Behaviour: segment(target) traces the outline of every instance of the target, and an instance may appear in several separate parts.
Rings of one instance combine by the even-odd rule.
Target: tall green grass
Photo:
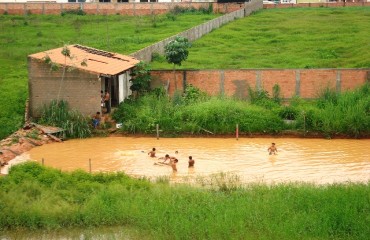
[[[365,84],[357,89],[339,94],[328,89],[318,94],[318,100],[309,102],[297,97],[283,105],[277,95],[271,96],[265,91],[249,89],[249,99],[240,100],[223,96],[207,97],[204,93],[195,91],[193,86],[190,92],[186,91],[183,95],[176,93],[171,99],[164,95],[158,95],[156,89],[152,93],[135,100],[125,101],[113,115],[116,121],[123,123],[122,131],[132,133],[138,133],[155,134],[157,123],[163,136],[174,136],[184,134],[234,134],[238,123],[240,134],[279,134],[286,130],[294,130],[299,132],[303,135],[310,133],[318,133],[327,137],[346,136],[355,138],[366,137],[370,136],[370,95],[369,84]],[[289,124],[283,120],[294,120]]]
[[[369,184],[353,183],[318,186],[300,183],[290,183],[274,185],[254,184],[241,187],[196,188],[186,185],[171,185],[164,183],[151,183],[144,179],[133,179],[122,173],[108,174],[101,173],[91,175],[81,171],[66,173],[56,170],[42,167],[36,163],[27,163],[22,165],[13,166],[8,177],[0,178],[0,202],[5,204],[0,204],[0,230],[21,228],[34,229],[55,229],[59,228],[120,225],[126,228],[140,229],[150,239],[361,239],[367,239],[370,233],[369,225],[370,197]]]
[[[239,124],[240,133],[267,133],[272,134],[280,132],[283,127],[283,121],[273,112],[259,106],[252,105],[245,101],[232,99],[224,97],[209,97],[208,99],[202,98],[189,104],[185,104],[182,100],[176,100],[175,96],[172,101],[165,96],[158,97],[156,94],[149,94],[137,100],[129,101],[125,101],[113,115],[116,120],[123,123],[122,131],[126,131],[132,133],[155,133],[156,126],[158,123],[163,135],[171,136],[175,136],[179,134],[207,134],[211,133],[216,134],[231,134],[235,132],[236,124]]]
[[[51,103],[43,108],[41,116],[38,122],[45,125],[58,127],[63,129],[64,137],[69,138],[85,138],[91,136],[91,129],[92,125],[89,118],[83,115],[75,110],[71,110],[68,105],[67,101],[59,101],[53,100]]]
[[[28,95],[27,55],[63,46],[65,44],[81,44],[96,48],[123,54],[130,54],[147,46],[163,39],[219,16],[212,14],[201,14],[197,12],[192,13],[178,14],[174,20],[165,15],[140,17],[112,15],[108,16],[98,15],[83,15],[85,16],[67,14],[63,16],[45,15],[24,15],[20,16],[10,15],[0,15],[0,99],[4,100],[0,105],[0,140],[21,127],[23,120],[26,99]]]
[[[370,86],[368,82],[362,86],[352,91],[347,91],[338,95],[334,90],[326,88],[319,95],[316,103],[308,108],[302,107],[301,110],[304,114],[299,115],[297,124],[302,128],[304,124],[307,130],[321,132],[329,138],[339,134],[346,135],[357,138],[364,136],[369,136],[370,128]]]
[[[346,7],[344,8],[303,8],[265,9],[257,12],[248,17],[236,20],[193,42],[190,50],[188,59],[182,64],[181,69],[229,69],[252,68],[370,68],[370,53],[368,49],[368,29],[370,29],[370,7]],[[155,61],[152,65],[153,69],[172,69],[161,57],[162,61]]]

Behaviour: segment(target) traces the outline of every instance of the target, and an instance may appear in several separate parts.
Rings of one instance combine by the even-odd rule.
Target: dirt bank
[[[60,139],[56,138],[52,135],[46,130],[51,128],[45,128],[31,124],[30,124],[12,134],[7,138],[0,141],[0,165],[2,166],[7,165],[9,161],[22,154],[23,153],[28,151],[34,147],[43,145],[51,142],[60,141]]]

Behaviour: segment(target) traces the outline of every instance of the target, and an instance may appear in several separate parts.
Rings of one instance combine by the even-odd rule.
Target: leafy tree
[[[191,47],[191,43],[189,43],[187,38],[179,36],[177,36],[174,40],[170,41],[165,47],[165,56],[168,63],[172,63],[173,65],[173,70],[175,82],[175,89],[177,89],[176,77],[175,72],[175,67],[176,65],[181,66],[181,63],[187,59],[189,51],[187,49]]]
[[[131,80],[132,84],[130,88],[133,92],[136,92],[137,96],[144,93],[149,91],[150,89],[150,83],[151,79],[150,70],[151,70],[149,64],[146,63],[142,61],[137,64],[136,65],[131,74],[132,78]]]

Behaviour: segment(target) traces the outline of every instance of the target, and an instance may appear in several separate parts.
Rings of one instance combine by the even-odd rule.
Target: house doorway
[[[102,79],[101,84],[101,88],[103,92],[108,91],[110,95],[110,106],[113,107],[118,107],[121,102],[122,102],[129,97],[132,93],[132,92],[130,88],[132,84],[130,80],[131,78],[130,73],[131,72],[127,71],[118,75],[110,76],[111,77],[106,76],[102,76],[101,79]]]

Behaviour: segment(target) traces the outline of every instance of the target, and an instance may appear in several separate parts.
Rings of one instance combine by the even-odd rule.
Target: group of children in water
[[[173,172],[177,172],[177,166],[178,160],[176,157],[168,155],[167,153],[164,157],[161,157],[157,158],[163,160],[164,161],[153,163],[156,165],[168,165],[172,167],[173,171]],[[275,155],[277,152],[276,144],[274,143],[272,143],[270,147],[267,149],[269,153],[269,155]],[[189,168],[194,167],[195,162],[191,155],[190,157],[189,155],[188,166]],[[152,148],[152,149],[148,154],[150,157],[155,158],[156,156],[156,148]],[[178,151],[175,151],[175,154],[178,154]]]
[[[177,172],[177,166],[178,160],[176,157],[168,155],[167,153],[164,157],[160,157],[157,159],[164,160],[159,162],[153,163],[156,165],[168,165],[172,167],[173,172]],[[189,156],[188,165],[189,168],[194,167],[195,161],[192,157],[193,156]],[[150,157],[155,158],[156,156],[156,148],[153,148],[148,154]],[[178,151],[175,151],[175,154],[178,154]]]

